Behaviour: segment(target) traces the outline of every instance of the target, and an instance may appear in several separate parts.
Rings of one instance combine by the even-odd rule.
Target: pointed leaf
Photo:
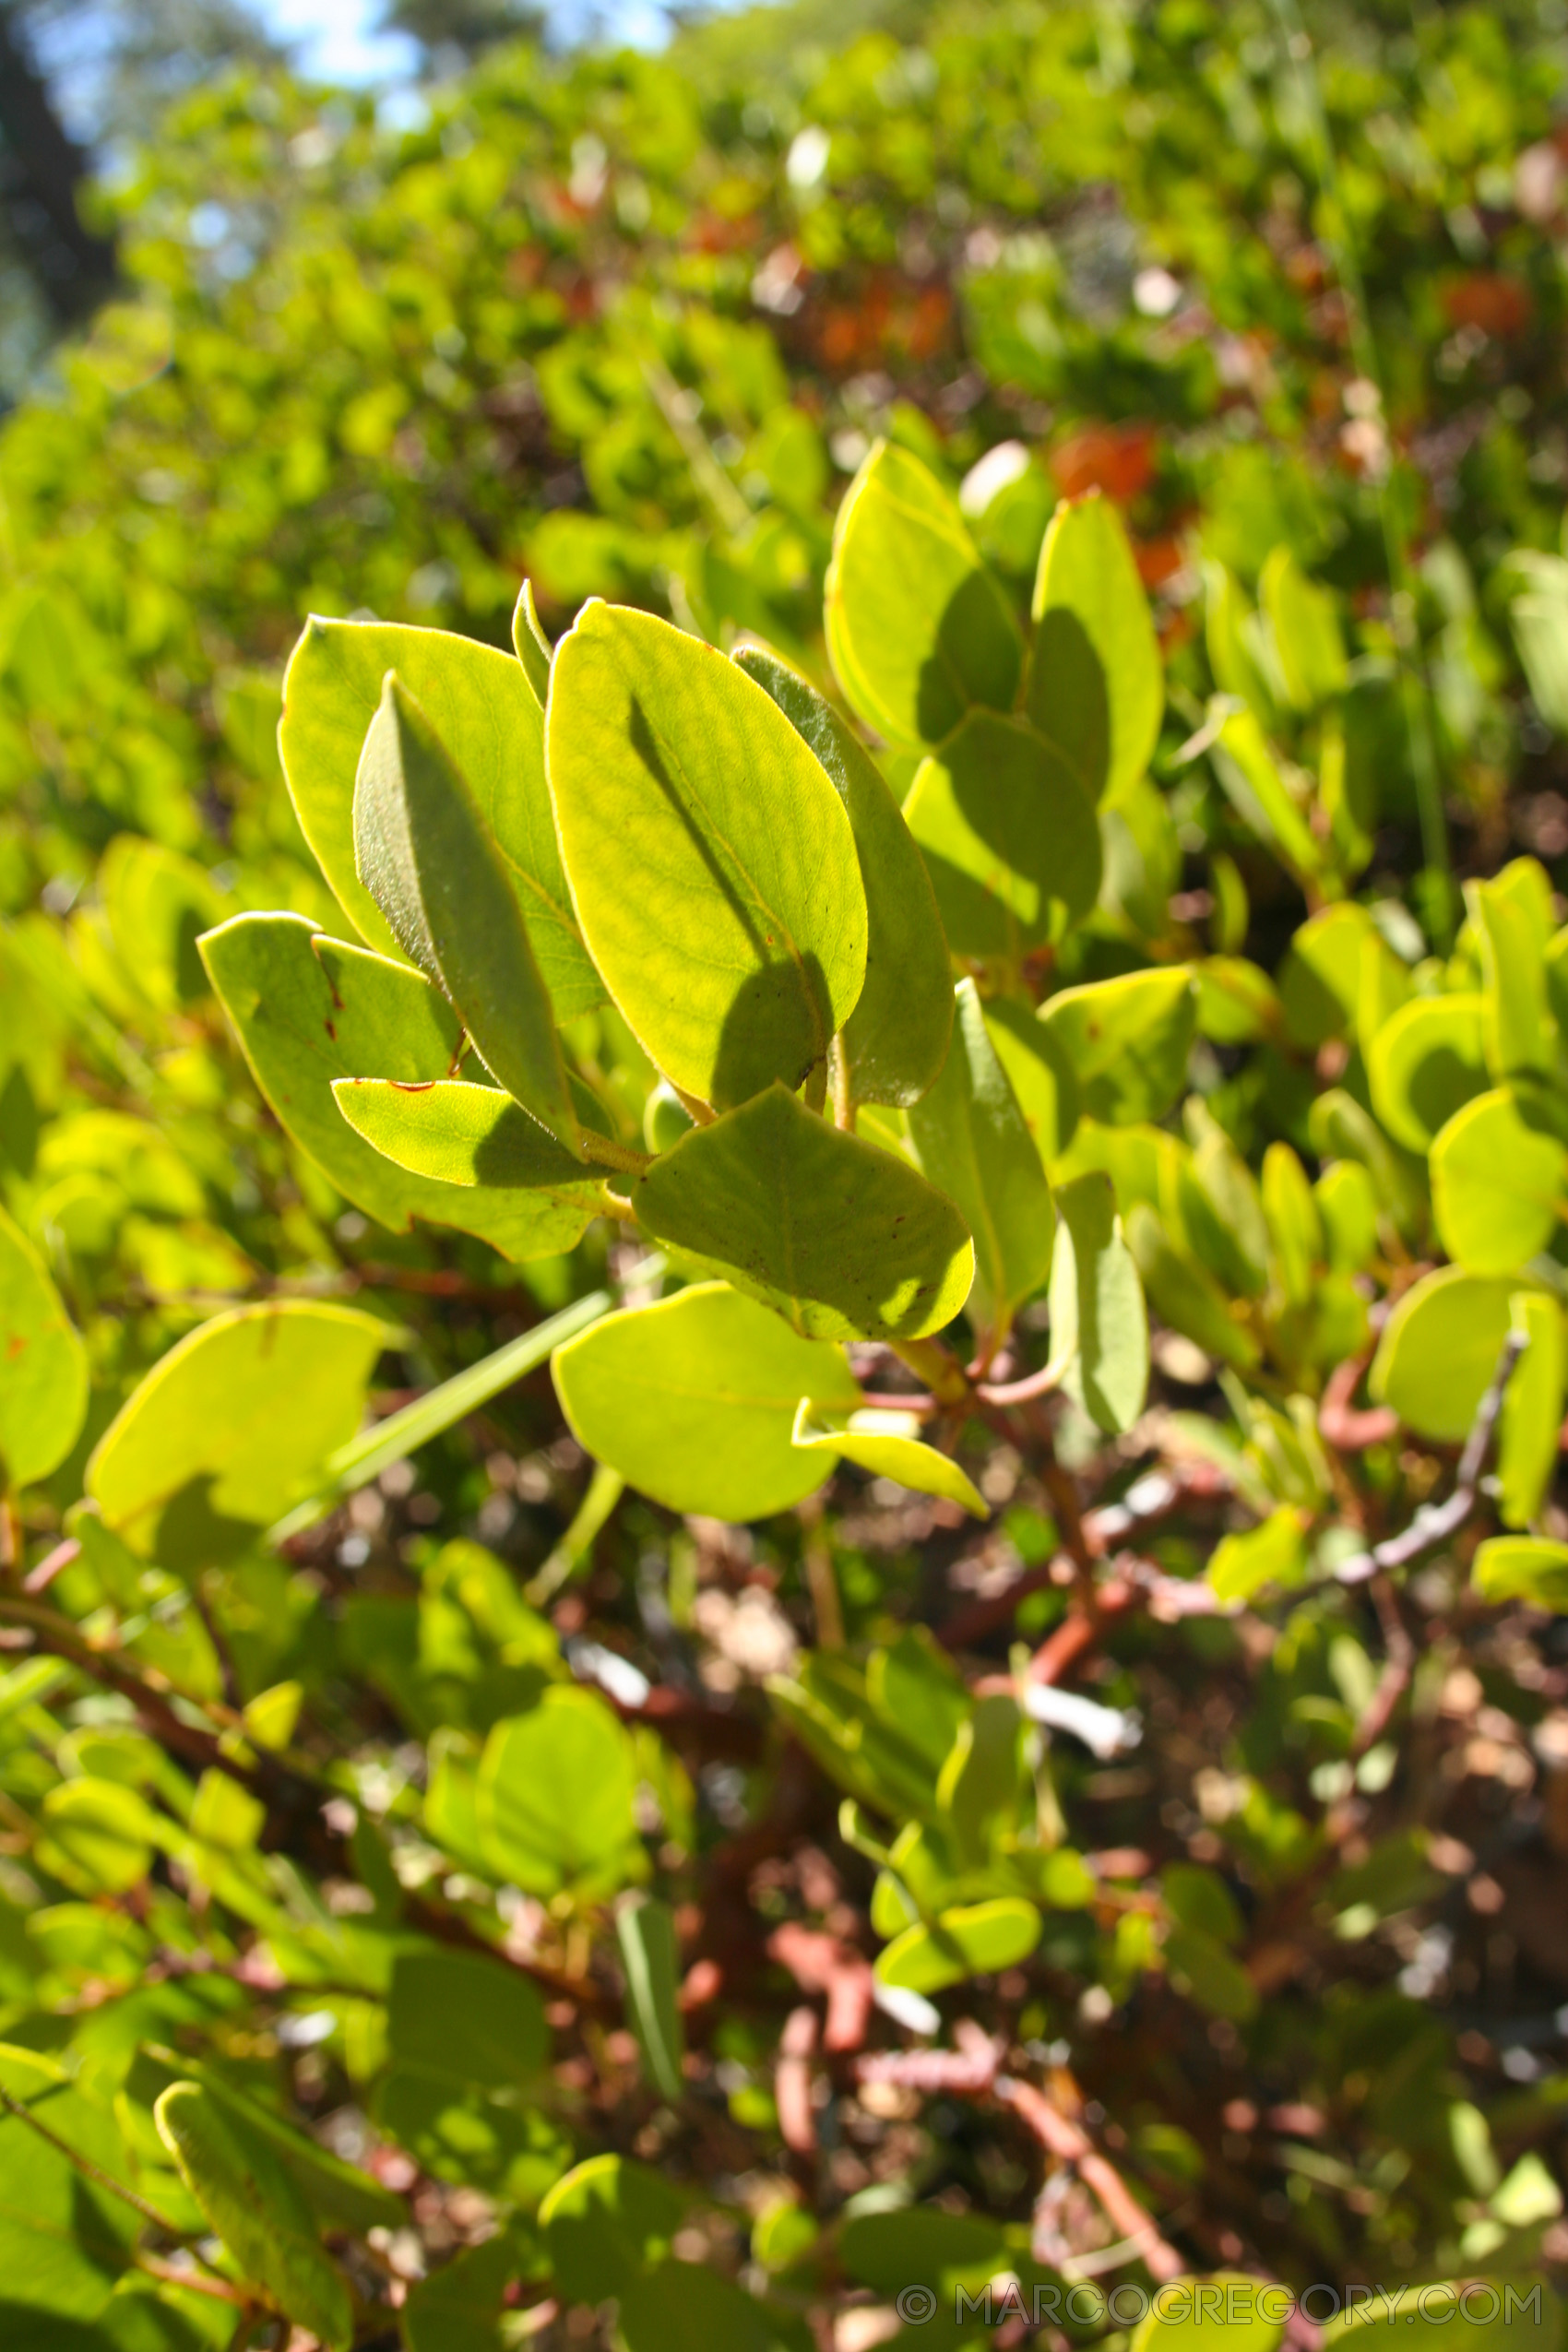
[[[158,2131],[191,2192],[246,2279],[261,2287],[286,2315],[338,2352],[346,2352],[353,2334],[352,2309],[345,2280],[321,2247],[303,2197],[267,2142],[195,2082],[180,2082],[161,2094],[154,2109]]]
[[[987,710],[972,714],[921,766],[903,813],[925,860],[950,947],[959,956],[1016,957],[1058,940],[1094,906],[1101,880],[1101,844],[1093,807],[1086,791],[1060,756],[1030,726]]]
[[[1089,1172],[1058,1188],[1054,1197],[1058,1218],[1050,1293],[1051,1359],[1067,1358],[1061,1384],[1100,1428],[1117,1434],[1130,1429],[1142,1412],[1146,1394],[1149,1364],[1147,1319],[1141,1281],[1123,1233],[1111,1179],[1103,1173]]]
[[[332,1302],[288,1300],[231,1309],[186,1335],[138,1385],[99,1442],[87,1466],[85,1483],[106,1525],[137,1552],[172,1569],[249,1541],[306,1490],[327,1456],[359,1428],[369,1377],[388,1338],[387,1325],[368,1313]]]
[[[1081,1097],[1076,1072],[1063,1047],[1031,1006],[1008,996],[988,1000],[984,1008],[988,1036],[1012,1086],[1017,1103],[1043,1164],[1049,1169],[1070,1144],[1080,1116]]]
[[[977,1309],[997,1335],[1006,1332],[1016,1310],[1049,1278],[1054,1228],[1051,1189],[1009,1080],[990,1039],[973,981],[959,982],[953,1041],[945,1069],[932,1090],[907,1114],[911,1140],[926,1174],[956,1202],[974,1237]]]
[[[953,1015],[947,946],[928,873],[893,794],[870,755],[826,698],[772,652],[748,647],[733,659],[774,700],[816,756],[843,801],[854,834],[867,907],[866,975],[861,993],[841,1034],[855,1099],[906,1106],[932,1086],[945,1058]]]
[[[694,1287],[652,1308],[611,1315],[557,1350],[552,1365],[556,1389],[572,1431],[587,1450],[668,1508],[736,1521],[759,1518],[790,1507],[823,1483],[832,1464],[791,1443],[796,1409],[802,1396],[827,1407],[853,1410],[861,1394],[839,1350],[797,1336],[771,1311],[717,1283]]]
[[[616,1923],[626,1987],[627,2013],[643,2052],[648,2078],[666,2098],[678,2101],[684,2090],[682,2068],[684,2042],[678,2000],[680,1967],[673,1914],[667,1904],[653,1898],[626,1899],[618,1910]]]
[[[0,1207],[0,1491],[19,1488],[49,1475],[70,1452],[81,1429],[88,1405],[89,1373],[86,1350],[38,1253],[11,1218]]]
[[[515,606],[512,622],[512,636],[515,653],[542,714],[547,702],[553,649],[540,620],[531,581],[525,579]]]
[[[565,1020],[602,1002],[605,993],[581,937],[565,883],[545,777],[541,706],[518,661],[502,651],[454,634],[403,625],[312,619],[296,646],[286,674],[279,748],[300,824],[339,901],[371,946],[396,954],[394,937],[357,873],[351,825],[355,778],[366,732],[381,699],[385,675],[394,668],[422,705],[463,777],[508,866],[527,918],[533,949],[559,1019]]]
[[[990,1517],[989,1508],[972,1482],[953,1460],[911,1434],[913,1416],[902,1412],[867,1408],[851,1413],[831,1412],[803,1399],[795,1420],[791,1441],[798,1448],[820,1448],[853,1461],[868,1471],[910,1489],[953,1501],[979,1519]]]
[[[411,1085],[439,1080],[451,1067],[459,1044],[459,1026],[440,992],[407,966],[325,937],[304,918],[289,914],[239,916],[200,942],[204,958],[261,1091],[284,1127],[338,1189],[359,1207],[395,1232],[408,1231],[414,1218],[476,1234],[516,1261],[570,1249],[584,1229],[588,1215],[566,1217],[549,1195],[442,1182],[400,1170],[358,1134],[339,1111],[332,1091],[335,1080],[370,1076]]]
[[[1500,1080],[1526,1072],[1546,1073],[1552,1066],[1552,1042],[1547,999],[1545,953],[1553,925],[1549,882],[1536,861],[1520,859],[1489,881],[1467,885],[1467,898],[1478,937],[1485,985],[1483,1004],[1487,1055],[1494,1075]]]
[[[1029,717],[1038,730],[1066,759],[1093,801],[1117,802],[1144,776],[1158,741],[1164,704],[1163,668],[1148,601],[1121,517],[1113,503],[1097,493],[1059,505],[1041,548],[1032,605],[1036,634],[1027,698]]]
[[[502,1085],[571,1150],[577,1149],[577,1127],[555,1030],[553,1007],[536,964],[517,892],[477,804],[422,708],[391,671],[365,740],[356,780],[353,813],[357,868],[405,952],[447,995],[482,1057]]]
[[[837,511],[825,613],[829,653],[837,680],[856,715],[888,742],[908,747],[940,742],[975,704],[1006,711],[1014,703],[1022,664],[1021,639],[1010,604],[985,569],[955,500],[918,457],[897,445],[879,442],[868,455]]]
[[[942,1329],[960,1310],[972,1280],[972,1246],[956,1206],[902,1160],[825,1122],[778,1084],[715,1123],[695,1129],[658,1160],[632,1190],[632,1206],[646,1229],[705,1271],[721,1273],[738,1288],[772,1307],[799,1333],[814,1339],[917,1337]]]

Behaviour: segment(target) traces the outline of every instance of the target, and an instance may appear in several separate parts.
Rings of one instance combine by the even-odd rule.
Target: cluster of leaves
[[[1549,865],[1568,848],[1550,731],[1568,721],[1555,382],[1554,20],[1452,14],[1314,52],[1294,14],[1161,8],[955,17],[771,65],[713,31],[662,63],[495,54],[411,131],[269,77],[203,95],[125,207],[142,300],[115,308],[0,439],[14,565],[5,614],[0,1496],[0,2229],[6,2343],[125,2352],[290,2339],[449,2352],[515,2339],[779,2345],[988,2341],[953,2297],[1012,2275],[1075,2341],[1119,2325],[1080,2281],[1244,2270],[1293,2286],[1492,2277],[1557,2330],[1560,1941],[1568,1531],[1551,1486],[1568,1391],[1568,953]]]

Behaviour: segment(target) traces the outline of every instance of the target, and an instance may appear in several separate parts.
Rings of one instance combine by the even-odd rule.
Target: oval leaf
[[[832,783],[787,719],[757,684],[719,653],[655,617],[590,600],[554,657],[547,724],[549,775],[567,873],[581,922],[614,1001],[654,1062],[684,1093],[730,1109],[777,1079],[797,1086],[854,1009],[866,969],[866,905],[851,825]]]
[[[1016,957],[1057,940],[1095,904],[1101,880],[1101,839],[1091,802],[1060,755],[1029,726],[991,712],[976,712],[921,765],[905,806],[904,816],[925,859],[950,946],[958,956]]]
[[[1149,1360],[1147,1317],[1139,1275],[1124,1240],[1110,1176],[1091,1171],[1058,1188],[1055,1196],[1058,1222],[1050,1287],[1051,1360],[1064,1360],[1062,1384],[1100,1429],[1118,1434],[1130,1429],[1143,1409],[1147,1389]]]
[[[279,745],[292,802],[305,837],[339,903],[370,945],[396,954],[394,935],[357,873],[351,809],[358,763],[388,671],[395,670],[420,702],[466,781],[512,875],[528,921],[534,952],[560,1020],[601,1004],[605,992],[582,940],[563,871],[544,770],[541,705],[517,660],[490,647],[447,632],[392,624],[311,618],[295,648],[286,674]]]
[[[262,1093],[289,1134],[349,1200],[394,1232],[406,1232],[414,1218],[473,1233],[516,1261],[572,1248],[592,1212],[566,1218],[550,1195],[437,1182],[399,1169],[362,1138],[340,1111],[332,1091],[336,1080],[369,1076],[410,1086],[439,1080],[451,1067],[460,1041],[459,1026],[441,993],[406,965],[319,934],[308,920],[290,913],[240,916],[201,940],[202,956]]]
[[[975,704],[1006,711],[1014,703],[1022,664],[1021,638],[1007,599],[984,568],[956,501],[917,457],[896,445],[879,442],[868,455],[837,511],[825,613],[829,652],[837,679],[855,714],[888,742],[909,747],[940,742]]]
[[[826,1449],[873,1473],[912,1490],[952,1500],[979,1519],[990,1517],[989,1508],[972,1482],[953,1460],[911,1434],[912,1416],[895,1410],[864,1409],[849,1414],[829,1413],[803,1400],[798,1411],[792,1435],[796,1447]]]
[[[85,1348],[38,1253],[6,1212],[0,1208],[0,1491],[20,1488],[49,1475],[70,1452],[80,1431],[88,1406],[89,1372]]]
[[[971,1905],[953,1907],[941,1912],[935,1922],[914,1925],[885,1948],[875,1963],[875,1976],[884,1986],[929,1994],[977,1975],[992,1973],[1016,1966],[1034,1952],[1043,1925],[1037,1907],[1021,1897],[999,1897]]]
[[[1139,972],[1062,990],[1042,1006],[1038,1018],[1070,1061],[1077,1077],[1083,1111],[1109,1124],[1158,1121],[1175,1101],[1185,1082],[1188,1053],[1196,1028],[1197,999],[1190,970],[1182,965]]]
[[[1425,1152],[1451,1118],[1489,1087],[1483,1039],[1482,1000],[1478,994],[1412,998],[1378,1028],[1367,1050],[1367,1066],[1373,1108],[1382,1124],[1395,1140],[1411,1151]]]
[[[773,1312],[718,1283],[695,1287],[652,1308],[610,1315],[557,1350],[552,1363],[556,1388],[572,1432],[588,1451],[645,1493],[673,1510],[744,1522],[788,1508],[823,1483],[832,1464],[791,1443],[797,1407],[803,1396],[830,1408],[852,1410],[861,1403],[861,1391],[838,1349],[797,1336]]]
[[[1558,1225],[1568,1176],[1568,1146],[1526,1116],[1526,1108],[1513,1088],[1503,1087],[1479,1097],[1450,1119],[1432,1146],[1430,1162],[1434,1222],[1446,1252],[1458,1264],[1476,1274],[1502,1274],[1517,1268],[1548,1246]]]
[[[569,1886],[608,1892],[631,1873],[625,1866],[635,1839],[634,1800],[636,1780],[630,1740],[608,1704],[590,1691],[556,1687],[547,1690],[534,1710],[496,1723],[487,1737],[476,1784],[476,1817],[481,1842],[493,1866],[529,1892],[552,1896]]]
[[[172,1569],[219,1551],[240,1549],[309,1489],[326,1456],[354,1435],[360,1424],[367,1383],[388,1337],[387,1326],[371,1314],[331,1302],[284,1301],[236,1308],[211,1319],[176,1345],[137,1388],[101,1437],[87,1466],[85,1484],[108,1526],[134,1550]]]
[[[954,1203],[903,1161],[816,1116],[781,1086],[778,1085],[713,1124],[695,1129],[657,1161],[633,1190],[632,1206],[646,1229],[706,1271],[721,1273],[749,1295],[774,1308],[798,1333],[814,1339],[916,1337],[940,1330],[961,1310],[973,1277],[973,1253],[965,1223]]]
[[[1505,1279],[1478,1276],[1457,1267],[1443,1267],[1421,1278],[1397,1301],[1384,1328],[1369,1376],[1369,1392],[1377,1402],[1386,1402],[1417,1434],[1439,1443],[1460,1443],[1468,1432],[1478,1407],[1492,1377],[1509,1328],[1514,1285]]]
[[[958,983],[953,1043],[941,1078],[925,1099],[907,1114],[911,1142],[927,1174],[957,1202],[973,1235],[977,1308],[996,1336],[1005,1333],[1018,1306],[1044,1284],[1050,1276],[1054,1224],[1051,1189],[1011,1083],[992,1042],[972,980]]]
[[[445,992],[487,1065],[512,1095],[575,1152],[578,1134],[554,1027],[553,1008],[535,962],[517,897],[492,837],[464,781],[421,706],[392,671],[365,739],[356,779],[353,812],[357,868],[407,955]]]
[[[411,1173],[450,1185],[526,1189],[549,1194],[562,1208],[563,1249],[571,1247],[586,1220],[603,1206],[602,1185],[567,1151],[499,1088],[464,1081],[399,1082],[356,1078],[335,1081],[332,1091],[343,1119],[380,1154]]]
[[[177,2082],[160,2095],[154,2108],[157,2129],[187,2187],[247,2280],[259,2287],[288,2317],[338,2352],[346,2352],[354,2330],[347,2283],[316,2240],[308,2207],[280,2160],[265,2139],[195,2082]]]
[[[843,801],[854,834],[867,908],[866,975],[861,993],[840,1036],[854,1099],[898,1105],[915,1102],[937,1078],[946,1054],[952,1017],[948,951],[929,875],[892,792],[870,755],[829,703],[776,655],[759,647],[736,653],[736,662],[772,697],[820,762]]]
[[[1118,800],[1145,774],[1158,740],[1164,707],[1164,673],[1148,601],[1121,517],[1111,502],[1096,493],[1059,505],[1041,548],[1031,607],[1036,631],[1027,698],[1028,715],[1039,731],[1061,753],[1092,799]]]

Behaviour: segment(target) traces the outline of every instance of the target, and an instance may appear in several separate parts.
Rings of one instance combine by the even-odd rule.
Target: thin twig
[[[1504,1342],[1491,1384],[1481,1398],[1459,1463],[1455,1491],[1442,1504],[1420,1506],[1405,1530],[1343,1562],[1336,1573],[1339,1581],[1347,1586],[1368,1582],[1381,1572],[1400,1568],[1459,1531],[1476,1506],[1480,1475],[1511,1375],[1526,1343],[1525,1334],[1512,1330]]]

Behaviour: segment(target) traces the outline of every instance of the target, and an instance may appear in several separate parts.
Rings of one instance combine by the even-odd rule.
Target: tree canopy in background
[[[956,2293],[1056,2291],[1042,2341],[1126,2337],[1134,2306],[1061,2294],[1222,2274],[1345,2289],[1489,2279],[1558,2332],[1568,1526],[1554,1485],[1564,1403],[1568,391],[1562,382],[1568,27],[1550,0],[1448,7],[800,4],[686,26],[663,57],[490,39],[507,11],[392,13],[472,58],[395,102],[305,86],[235,30],[232,70],[200,74],[85,215],[119,282],[34,373],[0,432],[0,2225],[6,2342],[120,2350],[290,2340],[452,2352],[505,2341],[866,2346],[1025,2341],[1018,2305],[964,2318]]]

